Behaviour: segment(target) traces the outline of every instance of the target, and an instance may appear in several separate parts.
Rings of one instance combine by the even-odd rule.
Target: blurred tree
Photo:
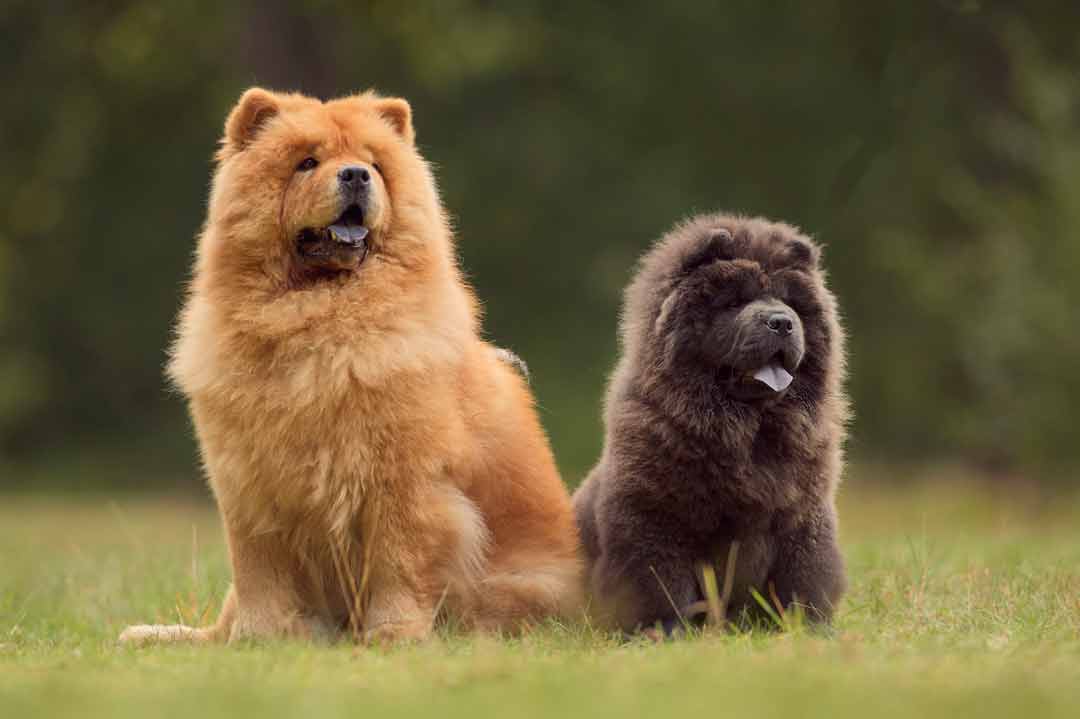
[[[674,221],[693,211],[723,208],[788,218],[819,237],[849,322],[857,452],[895,458],[958,456],[1002,469],[1042,470],[1080,460],[1072,429],[1080,417],[1079,343],[1069,311],[1080,299],[1080,89],[1074,79],[1080,63],[1080,5],[1064,2],[1029,4],[967,0],[914,3],[679,2],[620,8],[528,0],[505,7],[474,0],[424,4],[273,1],[264,3],[12,2],[0,5],[1,58],[8,103],[0,136],[0,305],[0,456],[10,467],[51,461],[85,464],[92,455],[115,458],[94,473],[149,482],[192,474],[192,450],[181,401],[165,392],[160,367],[204,204],[211,156],[226,110],[245,87],[255,83],[327,96],[374,86],[413,101],[422,147],[436,165],[447,205],[457,218],[463,262],[486,304],[490,335],[526,357],[567,480],[575,483],[598,452],[602,385],[614,359],[616,309],[637,255]]]

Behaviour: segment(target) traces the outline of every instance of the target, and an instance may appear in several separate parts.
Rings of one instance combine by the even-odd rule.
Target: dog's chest
[[[298,516],[317,517],[331,527],[343,526],[359,515],[372,492],[402,492],[402,484],[438,470],[429,448],[440,445],[440,423],[428,419],[438,410],[430,405],[440,395],[438,386],[431,383],[425,396],[406,381],[387,388],[373,388],[323,375],[300,367],[308,375],[302,387],[295,376],[268,375],[254,387],[211,398],[195,399],[192,407],[212,485],[219,500],[249,514],[261,525]],[[322,392],[309,385],[322,384]]]
[[[655,485],[662,488],[661,492],[681,507],[680,513],[689,526],[697,527],[702,535],[710,538],[747,536],[769,531],[786,516],[806,502],[807,490],[798,473],[800,466],[778,462],[738,462],[726,453],[718,454],[713,447],[699,452],[688,452],[669,464],[666,471],[656,471]],[[680,478],[677,482],[661,481],[670,477]]]

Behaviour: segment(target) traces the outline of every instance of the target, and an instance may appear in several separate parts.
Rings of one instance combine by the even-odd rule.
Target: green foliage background
[[[246,86],[256,84],[329,96],[374,86],[412,101],[422,147],[436,166],[446,204],[456,218],[463,262],[486,305],[489,336],[525,356],[566,479],[575,484],[599,452],[602,385],[614,360],[617,305],[636,258],[661,232],[689,212],[722,208],[788,219],[821,239],[850,332],[855,454],[889,460],[960,460],[1004,473],[1069,479],[1079,457],[1080,336],[1073,310],[1080,300],[1080,9],[1075,2],[944,1],[867,3],[855,0],[644,3],[620,7],[596,3],[451,1],[435,3],[357,2],[14,2],[0,3],[0,65],[5,101],[0,127],[0,486],[32,482],[41,467],[74,466],[79,483],[191,484],[196,457],[181,400],[166,391],[160,368],[204,206],[212,155],[225,113]]]

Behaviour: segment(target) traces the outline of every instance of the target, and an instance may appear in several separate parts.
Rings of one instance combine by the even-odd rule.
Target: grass
[[[444,636],[425,646],[389,650],[287,643],[226,648],[175,646],[135,650],[115,646],[115,637],[127,623],[212,617],[229,578],[219,528],[212,507],[189,500],[135,497],[61,499],[28,495],[0,497],[0,715],[6,716],[285,716],[567,716],[851,716],[1079,716],[1080,712],[1080,495],[1050,496],[929,477],[901,489],[869,485],[858,471],[841,494],[842,534],[852,585],[830,638],[802,632],[724,635],[716,633],[669,644],[622,643],[581,626],[544,628],[520,640]]]

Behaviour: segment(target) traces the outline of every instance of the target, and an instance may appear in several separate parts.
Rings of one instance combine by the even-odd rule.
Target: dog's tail
[[[521,357],[511,350],[499,347],[493,348],[496,357],[501,361],[511,366],[517,370],[528,383],[531,379],[529,369],[526,363]]]
[[[546,618],[575,619],[582,609],[581,563],[575,558],[565,561],[551,561],[522,566],[518,568],[492,572],[482,579],[473,589],[460,612],[467,626],[483,631],[516,634],[529,626]]]

